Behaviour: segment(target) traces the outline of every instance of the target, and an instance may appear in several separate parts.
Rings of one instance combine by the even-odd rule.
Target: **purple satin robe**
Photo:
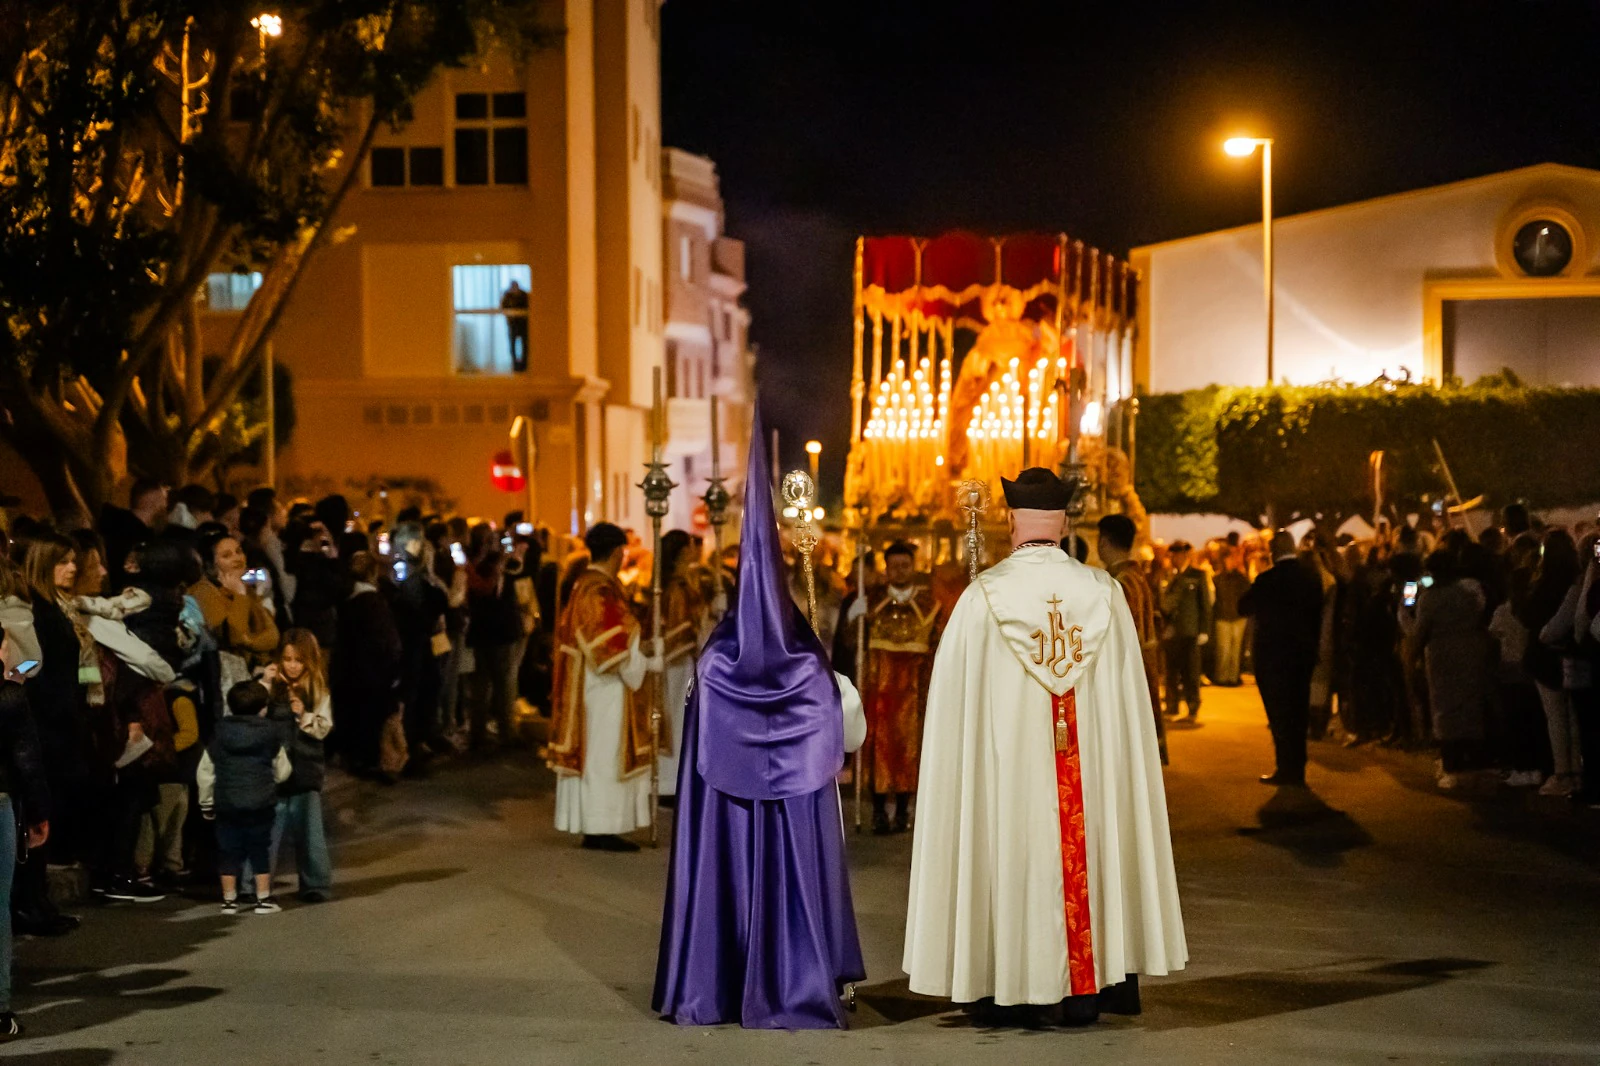
[[[843,764],[843,720],[839,690],[823,647],[787,593],[760,418],[753,428],[745,497],[739,582],[735,606],[714,630],[699,660],[684,719],[673,841],[653,1007],[683,1026],[737,1023],[750,1028],[843,1028],[845,1019],[839,996],[843,984],[865,977],[851,899],[836,776]]]

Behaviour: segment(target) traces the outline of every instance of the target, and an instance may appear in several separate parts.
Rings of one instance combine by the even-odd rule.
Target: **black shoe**
[[[165,899],[166,894],[153,886],[144,884],[127,877],[116,877],[107,885],[106,898],[113,901],[144,903],[155,902]]]
[[[1292,777],[1276,771],[1271,774],[1261,776],[1259,780],[1263,785],[1283,787],[1288,786],[1294,787],[1299,786],[1304,786],[1305,782],[1303,777]]]
[[[1098,995],[1098,1010],[1103,1014],[1138,1015],[1142,1013],[1142,1007],[1137,974],[1130,974],[1124,981],[1101,990]]]
[[[891,834],[892,828],[887,816],[874,813],[873,821],[873,830],[874,835],[882,836]]]
[[[641,850],[640,845],[615,834],[593,835],[585,834],[582,841],[582,848],[620,853],[633,853]]]
[[[893,833],[898,834],[909,832],[908,816],[903,814],[897,814],[893,826]]]
[[[0,1043],[19,1038],[26,1032],[14,1012],[0,1012]]]
[[[80,927],[81,921],[77,916],[58,912],[47,914],[32,912],[17,912],[12,917],[13,933],[20,935],[25,935],[49,937],[61,936],[74,931]]]
[[[1091,1025],[1098,1021],[1100,1013],[1099,999],[1096,994],[1068,996],[1060,1005],[1060,1025],[1067,1027],[1081,1027]]]
[[[316,904],[328,902],[331,898],[331,894],[323,890],[304,890],[297,893],[297,899],[301,902],[309,904]]]

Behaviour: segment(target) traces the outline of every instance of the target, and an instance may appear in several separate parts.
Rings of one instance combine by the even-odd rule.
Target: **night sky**
[[[1226,158],[1219,143],[1233,132],[1273,135],[1276,211],[1288,214],[1548,161],[1600,167],[1600,4],[1540,2],[1216,3],[900,1],[778,4],[772,0],[668,0],[663,9],[663,143],[711,156],[720,169],[729,234],[747,241],[749,293],[764,415],[781,430],[786,466],[803,464],[802,442],[813,435],[825,442],[824,497],[836,495],[848,440],[852,250],[857,234],[1060,231],[1120,255],[1135,246],[1259,219],[1259,161]]]

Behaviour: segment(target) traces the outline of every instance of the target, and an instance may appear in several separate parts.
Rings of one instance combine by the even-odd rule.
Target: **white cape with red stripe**
[[[1094,977],[1098,989],[1136,973],[1162,975],[1182,968],[1187,958],[1155,729],[1137,635],[1120,584],[1104,572],[1081,565],[1054,547],[1029,547],[998,563],[964,591],[946,627],[934,662],[924,730],[904,960],[912,991],[968,1003],[992,996],[998,1005],[1056,1003],[1071,994],[1052,696],[1075,690]],[[1049,646],[1041,650],[1037,632],[1049,633],[1051,609],[1061,613],[1071,668],[1051,670]]]

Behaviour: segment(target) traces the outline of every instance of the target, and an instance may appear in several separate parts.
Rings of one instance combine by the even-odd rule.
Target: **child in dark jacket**
[[[289,778],[292,769],[282,728],[268,718],[269,696],[267,688],[254,680],[235,684],[227,694],[229,714],[220,720],[197,770],[198,799],[205,819],[215,819],[223,914],[238,914],[237,882],[246,859],[255,873],[257,900],[255,914],[273,914],[281,909],[271,895],[270,848],[277,801],[277,786]]]

